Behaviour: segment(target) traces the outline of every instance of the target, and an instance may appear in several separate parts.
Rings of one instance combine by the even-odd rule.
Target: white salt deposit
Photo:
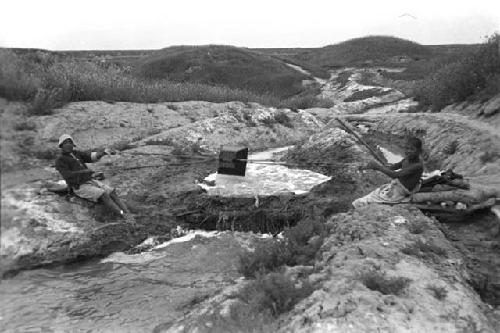
[[[215,185],[212,186],[202,183],[198,185],[203,188],[211,195],[215,195],[237,197],[253,197],[261,195],[274,195],[288,193],[301,194],[306,193],[319,184],[328,181],[330,177],[309,170],[297,169],[291,169],[284,165],[274,164],[270,159],[274,153],[280,152],[290,148],[286,147],[253,154],[248,158],[255,161],[247,163],[246,173],[244,177],[214,173],[205,178],[206,183],[213,183],[215,180]]]

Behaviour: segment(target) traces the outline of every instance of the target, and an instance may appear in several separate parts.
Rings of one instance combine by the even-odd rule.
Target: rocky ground
[[[167,236],[177,224],[194,228],[264,231],[274,233],[306,217],[326,218],[330,232],[314,265],[291,270],[308,276],[316,291],[271,326],[273,330],[290,331],[407,331],[498,332],[500,288],[498,284],[500,237],[497,218],[490,214],[473,217],[461,224],[443,224],[411,207],[374,206],[370,209],[352,210],[350,202],[389,180],[377,172],[360,172],[357,167],[371,157],[350,135],[338,128],[333,118],[341,114],[376,144],[396,150],[408,135],[423,137],[428,168],[452,168],[479,184],[500,191],[500,151],[498,97],[474,107],[475,113],[464,117],[465,106],[458,106],[460,113],[428,114],[399,113],[412,110],[413,104],[395,89],[377,86],[377,72],[370,72],[370,81],[363,80],[362,72],[336,73],[323,87],[323,96],[337,102],[334,108],[292,111],[263,107],[257,104],[236,102],[222,103],[193,102],[150,104],[92,102],[70,103],[49,116],[25,117],[25,105],[0,100],[1,116],[2,181],[1,272],[4,277],[13,276],[18,270],[106,255],[114,251],[129,249],[151,235]],[[304,196],[287,194],[260,198],[258,206],[254,198],[225,198],[208,196],[195,184],[216,169],[219,145],[245,145],[254,150],[297,144],[284,159],[333,177]],[[66,132],[72,133],[79,149],[112,147],[118,154],[105,157],[92,168],[106,172],[106,180],[116,186],[120,196],[127,200],[137,220],[137,226],[126,224],[97,206],[75,198],[51,193],[45,189],[61,179],[53,167],[58,136]],[[158,327],[156,331],[183,331],[214,332],[221,328],[213,323],[214,316],[231,321],[234,294],[245,281],[197,305],[176,323]],[[354,110],[355,115],[345,116],[345,110]]]

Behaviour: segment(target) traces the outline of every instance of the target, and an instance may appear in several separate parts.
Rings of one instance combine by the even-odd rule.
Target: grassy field
[[[247,49],[228,46],[211,45],[209,46],[177,46],[164,49],[140,60],[134,72],[140,77],[151,79],[167,79],[174,82],[190,82],[214,85],[221,85],[246,90],[260,94],[269,94],[283,98],[291,97],[303,91],[302,80],[310,78],[308,76],[298,72],[285,64],[281,61],[267,55]]]
[[[383,36],[372,36],[354,39],[321,48],[273,48],[251,49],[228,46],[177,46],[159,50],[63,51],[54,52],[34,49],[0,49],[0,95],[9,99],[31,102],[30,114],[48,114],[54,108],[72,101],[98,100],[140,102],[169,102],[195,100],[218,102],[233,101],[256,102],[263,105],[296,109],[314,107],[330,107],[332,103],[315,97],[319,92],[318,85],[303,87],[302,80],[311,78],[289,67],[286,63],[302,66],[315,77],[329,78],[328,70],[333,68],[374,66],[404,68],[400,73],[380,70],[380,74],[410,97],[414,96],[423,106],[437,110],[448,103],[465,100],[471,96],[481,96],[485,98],[499,92],[498,35],[494,35],[482,45],[436,45],[426,46],[398,38]]]
[[[104,61],[99,57],[90,59],[86,57],[75,57],[66,53],[51,52],[40,50],[18,50],[0,49],[0,96],[11,100],[26,101],[30,103],[29,113],[38,115],[49,114],[51,110],[72,101],[104,100],[109,101],[144,102],[152,103],[157,102],[170,102],[194,100],[199,100],[215,102],[238,101],[259,103],[263,105],[281,107],[295,107],[299,105],[312,106],[317,102],[314,96],[307,95],[288,98],[274,94],[272,90],[257,92],[247,89],[218,84],[201,83],[193,82],[178,82],[164,79],[139,77],[133,74],[133,66],[124,64],[118,65],[112,62]],[[283,85],[289,85],[288,78]]]

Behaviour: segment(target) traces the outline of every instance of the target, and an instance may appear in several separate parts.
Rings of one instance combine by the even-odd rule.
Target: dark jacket
[[[90,152],[77,151],[75,150],[71,153],[61,153],[57,158],[55,162],[55,166],[66,182],[70,188],[78,188],[82,184],[92,179],[92,174],[79,174],[74,171],[84,170],[89,168],[84,163],[92,163],[91,154]]]

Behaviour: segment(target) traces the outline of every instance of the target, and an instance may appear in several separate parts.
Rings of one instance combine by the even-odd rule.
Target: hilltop
[[[160,50],[149,56],[140,59],[136,68],[136,75],[150,79],[166,79],[176,82],[190,82],[214,85],[222,85],[234,88],[243,89],[258,93],[264,93],[284,97],[288,97],[300,93],[303,89],[301,81],[309,77],[289,67],[284,62],[264,54],[247,49],[230,46],[210,45],[206,46],[175,46]]]
[[[435,62],[443,62],[450,61],[465,54],[469,54],[478,48],[478,45],[422,45],[412,41],[390,36],[365,36],[367,37],[356,38],[319,48],[290,49],[260,49],[259,51],[301,66],[305,68],[315,75],[324,78],[328,77],[328,70],[343,67],[382,66],[393,67],[395,66],[405,68],[412,73],[411,77],[405,77],[401,79],[409,79],[422,78],[430,72],[429,68],[433,66]],[[414,75],[417,71],[421,75]]]

